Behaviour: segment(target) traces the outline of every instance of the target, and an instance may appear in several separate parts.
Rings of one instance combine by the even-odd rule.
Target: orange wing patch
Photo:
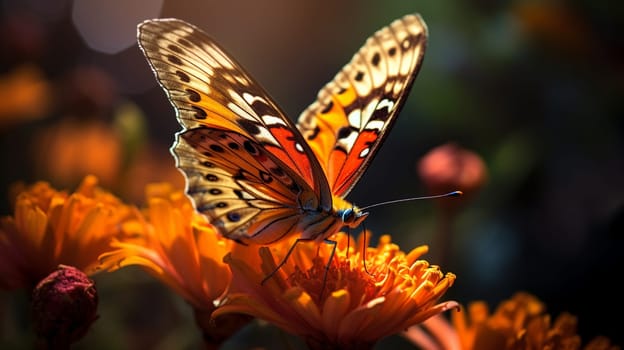
[[[338,94],[334,96],[338,103],[342,106],[346,106],[350,105],[355,101],[358,96],[356,93],[355,89],[352,87],[348,87],[342,91],[338,92]]]
[[[345,197],[360,178],[376,153],[399,113],[422,63],[427,39],[427,27],[418,15],[408,15],[377,31],[330,82],[321,89],[316,100],[300,115],[297,126],[308,142],[325,171],[333,195]]]
[[[364,131],[359,133],[350,153],[345,153],[342,149],[338,148],[334,149],[329,158],[329,171],[334,174],[339,174],[330,185],[335,193],[342,193],[346,192],[354,179],[352,175],[361,168],[374,142],[378,139],[379,135],[373,131]]]

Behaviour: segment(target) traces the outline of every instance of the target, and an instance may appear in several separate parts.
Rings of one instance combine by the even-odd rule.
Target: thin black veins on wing
[[[263,233],[266,229],[271,229],[271,227],[278,222],[281,221],[294,218],[300,214],[294,211],[292,214],[285,216],[281,216],[273,220],[266,224],[261,228],[256,231],[253,236],[257,236],[261,237]],[[271,244],[279,241],[290,234],[292,230],[299,222],[299,220],[295,220],[291,226],[287,230],[283,230],[282,234],[272,241],[268,242],[265,242],[265,244]],[[271,233],[269,231],[269,236]]]
[[[233,178],[240,168],[235,164],[240,163],[247,163],[248,159],[239,154],[242,151],[235,151],[230,148],[228,152],[228,157],[233,157],[238,160],[230,160],[223,157],[211,157],[212,162],[218,161],[222,169],[226,170]],[[254,155],[248,154],[253,158],[255,162],[252,166],[254,170],[263,171],[270,174],[271,173],[270,164],[265,165],[264,163],[258,161]],[[279,186],[271,186],[271,191],[262,191],[265,193],[270,195],[271,192],[279,194],[285,198],[291,198],[293,193],[277,191]],[[267,184],[261,177],[260,173],[256,174],[252,173],[247,169],[242,169],[252,175],[254,179],[246,179],[266,186]],[[291,187],[291,184],[286,183],[280,177],[272,176],[273,179],[277,180],[283,187],[287,189]],[[240,146],[239,150],[245,149],[245,147],[232,137],[228,138]],[[281,168],[279,163],[275,163],[274,159],[269,158],[273,167]],[[263,148],[256,144],[254,145],[256,149],[261,152],[266,152]],[[272,197],[274,203],[280,203],[281,201]],[[215,140],[215,138],[209,135],[205,135],[211,140]],[[188,140],[189,144],[193,145],[192,140]],[[202,132],[200,129],[194,132]],[[292,182],[296,181],[289,177]],[[286,203],[281,203],[283,205]]]
[[[173,38],[166,37],[158,32],[153,32],[154,37],[165,45],[160,45],[162,50],[175,53],[168,46],[173,45],[178,45],[175,38],[189,40],[199,49],[186,48],[184,56],[186,57],[185,64],[194,69],[184,69],[184,72],[210,88],[209,96],[229,108],[226,103],[236,104],[240,109],[249,113],[252,118],[268,130],[269,126],[265,123],[251,104],[247,103],[248,107],[255,113],[250,113],[249,109],[243,107],[238,103],[234,102],[229,96],[229,91],[234,91],[241,96],[244,91],[256,96],[260,96],[269,103],[264,103],[270,110],[273,116],[285,119],[263,90],[234,62],[208,37],[192,28],[191,32],[185,29],[186,37],[177,35]],[[180,85],[177,79],[169,79],[164,74],[170,72],[166,71],[159,75],[159,79],[170,89],[179,92],[174,95],[170,94],[171,99],[175,101],[175,107],[182,111],[188,111],[192,116],[196,110],[187,108],[188,102],[185,97],[185,92],[176,87]],[[224,67],[220,64],[224,59],[230,65],[237,67],[237,71],[242,79],[249,82],[250,86],[242,86],[229,69]],[[213,71],[209,84],[205,79],[209,76],[200,77],[190,71],[203,71],[202,65],[210,67]],[[210,45],[218,54],[212,55],[198,43],[203,42]],[[218,117],[225,118],[214,111],[203,106],[203,110],[209,113],[211,118]],[[305,168],[300,167],[299,162],[286,154],[297,167],[301,174]],[[153,57],[150,59],[166,64],[170,63],[165,60]],[[206,57],[212,58],[218,65],[211,63]],[[295,138],[297,143],[301,144],[301,138]],[[198,37],[206,40],[194,40]],[[283,149],[287,145],[280,144]],[[229,80],[223,76],[230,76]]]

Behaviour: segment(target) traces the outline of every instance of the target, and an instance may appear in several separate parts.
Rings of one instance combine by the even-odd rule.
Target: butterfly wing
[[[176,111],[177,118],[183,129],[176,136],[176,141],[172,149],[178,166],[187,178],[187,192],[198,210],[210,218],[224,236],[241,241],[253,240],[257,243],[269,243],[295,231],[302,218],[300,209],[331,210],[332,196],[321,166],[303,137],[263,89],[245,71],[240,65],[200,29],[183,21],[175,19],[155,19],[143,22],[138,27],[138,39],[139,45]]]
[[[320,90],[316,101],[307,108],[300,116],[297,125],[319,160],[325,172],[333,194],[342,197],[346,196],[363,174],[394,122],[405,101],[422,62],[427,40],[427,27],[419,15],[407,15],[376,32],[332,80]]]

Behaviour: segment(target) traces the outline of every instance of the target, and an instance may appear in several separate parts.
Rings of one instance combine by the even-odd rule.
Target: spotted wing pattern
[[[403,104],[421,64],[427,37],[426,27],[418,15],[407,15],[375,33],[331,82],[320,91],[317,100],[302,113],[296,126],[284,114],[263,89],[211,38],[195,26],[176,19],[157,19],[145,21],[138,26],[138,42],[153,71],[175,109],[177,118],[183,129],[178,133],[172,150],[178,166],[186,176],[188,194],[198,211],[206,215],[224,236],[243,242],[268,244],[297,233],[304,238],[314,239],[328,237],[341,227],[341,210],[351,205],[343,199],[362,175],[393,123]]]
[[[206,34],[192,25],[178,19],[156,19],[142,22],[137,29],[139,45],[176,110],[177,118],[184,129],[178,133],[172,150],[180,168],[187,178],[187,192],[198,210],[209,217],[225,236],[242,241],[254,239],[269,243],[273,238],[267,231],[295,230],[302,208],[321,208],[327,211],[331,210],[331,194],[323,172],[313,153],[292,122],[287,118],[263,89],[227,54]]]
[[[316,100],[300,115],[297,126],[311,146],[325,172],[333,194],[342,197],[346,196],[362,175],[390,129],[403,105],[422,63],[427,40],[427,27],[419,15],[407,15],[376,32],[354,56],[350,62],[336,75],[334,79],[321,89]]]

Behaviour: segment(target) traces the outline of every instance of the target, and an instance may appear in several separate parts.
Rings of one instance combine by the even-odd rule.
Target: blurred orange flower
[[[0,127],[4,127],[20,120],[27,120],[41,118],[47,114],[51,103],[51,88],[49,83],[44,79],[42,70],[37,67],[32,65],[24,65],[16,68],[7,75],[0,77],[0,106]]]
[[[95,176],[87,176],[73,194],[54,190],[47,182],[39,182],[29,187],[13,190],[18,193],[14,203],[14,215],[0,218],[0,287],[5,289],[32,288],[44,277],[53,271],[61,264],[74,266],[88,274],[93,274],[98,263],[98,256],[109,249],[109,241],[120,233],[119,223],[131,214],[131,210],[113,195],[97,187],[98,181]]]
[[[470,303],[466,311],[452,313],[452,325],[442,317],[436,317],[434,323],[432,319],[423,325],[431,336],[427,338],[419,327],[413,327],[406,332],[406,337],[416,344],[424,348],[431,348],[425,344],[448,343],[448,339],[457,339],[454,347],[443,347],[461,350],[525,350],[539,349],[560,350],[618,350],[618,346],[612,345],[608,338],[598,337],[582,347],[581,338],[576,334],[577,318],[569,313],[562,313],[552,322],[550,315],[545,313],[545,305],[534,296],[524,292],[518,292],[512,298],[501,303],[492,315],[489,311],[488,307],[484,302],[480,301]]]
[[[128,238],[114,241],[112,245],[116,249],[100,256],[102,269],[113,271],[128,265],[140,265],[176,292],[197,309],[211,311],[215,308],[215,302],[221,298],[227,290],[231,279],[229,267],[221,260],[235,242],[220,237],[217,232],[194,208],[182,191],[177,191],[168,183],[147,185],[147,207],[143,213],[137,215],[136,219],[125,222],[122,229]]]
[[[229,263],[233,274],[232,289],[225,304],[215,311],[214,317],[230,313],[244,313],[266,320],[291,333],[303,337],[311,348],[371,348],[379,339],[403,330],[457,305],[454,301],[437,303],[454,281],[456,276],[451,273],[443,274],[438,267],[418,258],[429,249],[425,246],[419,247],[406,254],[386,235],[380,238],[378,246],[366,248],[365,268],[362,255],[357,247],[362,247],[364,242],[349,246],[350,237],[342,232],[331,237],[337,241],[334,258],[327,264],[333,245],[299,242],[291,255],[280,269],[276,271],[276,261],[281,262],[293,242],[278,243],[270,247],[238,246],[224,260]],[[273,276],[261,285],[263,278],[274,272]]]
[[[120,170],[122,159],[122,146],[119,133],[113,127],[101,121],[95,120],[83,120],[65,119],[42,131],[37,135],[33,150],[35,154],[35,162],[39,175],[65,185],[69,185],[75,183],[86,174],[95,174],[104,185],[109,187],[114,185]]]
[[[512,298],[501,303],[494,313],[490,315],[487,304],[480,301],[470,303],[466,312],[460,312],[452,314],[452,322],[460,337],[464,349],[515,349],[523,337],[527,335],[526,330],[529,320],[536,319],[545,312],[545,305],[532,295],[520,292],[515,294]]]

